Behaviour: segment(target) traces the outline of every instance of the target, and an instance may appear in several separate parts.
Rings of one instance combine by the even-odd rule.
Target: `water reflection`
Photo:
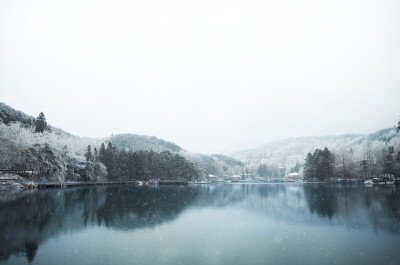
[[[151,229],[177,219],[180,215],[204,208],[223,209],[232,208],[287,224],[302,224],[312,226],[343,226],[353,229],[367,229],[377,233],[381,230],[399,236],[400,198],[399,189],[394,186],[386,187],[366,187],[362,185],[302,184],[251,185],[241,184],[216,184],[218,185],[178,187],[147,187],[123,186],[96,187],[59,190],[46,190],[0,195],[0,262],[8,260],[11,255],[24,253],[28,262],[32,262],[42,242],[63,233],[75,232],[96,226],[125,231],[139,229]]]

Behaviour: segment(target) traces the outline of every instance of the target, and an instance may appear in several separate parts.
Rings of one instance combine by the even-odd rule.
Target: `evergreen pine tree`
[[[85,165],[84,175],[83,177],[85,181],[91,181],[95,180],[94,170],[93,166],[93,162],[89,160],[88,159]]]
[[[97,162],[99,158],[98,157],[98,152],[96,146],[93,150],[93,159],[96,163]]]
[[[309,181],[313,181],[317,180],[320,181],[325,181],[329,179],[329,178],[333,176],[334,161],[334,157],[326,147],[324,150],[316,149],[313,154],[309,153],[306,158],[304,166],[304,180]]]
[[[35,133],[43,133],[47,128],[47,124],[44,113],[42,112],[40,112],[40,113],[36,120],[35,125]]]
[[[106,164],[105,161],[106,151],[104,143],[102,143],[99,151],[98,157],[98,161],[99,161],[104,164]]]
[[[92,162],[94,161],[93,156],[91,149],[91,147],[92,146],[88,145],[87,150],[85,154],[86,160],[88,161],[92,161]]]
[[[399,132],[400,130],[400,119],[398,122],[397,128],[397,132]]]
[[[361,161],[361,170],[363,174],[364,178],[367,178],[368,174],[368,164],[367,159],[366,161],[365,159]]]
[[[389,174],[393,174],[394,173],[393,170],[395,167],[393,159],[394,147],[392,146],[390,146],[388,150],[388,153],[386,154],[383,166],[383,173]]]
[[[314,158],[312,154],[310,153],[308,153],[306,158],[305,161],[303,168],[304,168],[303,173],[304,171],[304,180],[306,181],[310,181],[314,179],[315,177],[315,171]]]
[[[120,170],[120,175],[123,179],[127,179],[129,174],[129,159],[128,154],[125,149],[122,149],[119,153],[119,160],[118,158],[119,164],[118,166]]]
[[[98,160],[99,159],[98,156],[97,148],[95,146],[94,151],[93,158],[94,162],[93,173],[94,173],[94,177],[97,178],[100,174],[100,166]]]
[[[269,175],[269,171],[267,165],[265,164],[260,164],[257,170],[258,175],[261,177],[267,177]]]
[[[117,179],[119,175],[118,173],[117,156],[117,149],[109,142],[105,151],[104,163],[107,168],[108,173],[108,177],[113,179]]]
[[[394,171],[393,169],[395,178],[397,181],[399,177],[400,179],[400,151],[399,151],[396,156],[395,162],[394,165]]]

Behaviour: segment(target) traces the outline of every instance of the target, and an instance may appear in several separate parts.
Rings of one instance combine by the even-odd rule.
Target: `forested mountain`
[[[48,124],[43,113],[36,118],[14,109],[0,102],[0,169],[11,169],[23,172],[30,170],[34,179],[58,181],[92,181],[100,179],[158,179],[181,178],[192,179],[201,178],[209,174],[220,176],[230,176],[236,174],[269,178],[279,178],[290,172],[301,172],[307,155],[318,149],[328,148],[333,155],[335,176],[371,176],[384,173],[393,174],[400,170],[400,135],[395,128],[382,129],[370,135],[352,134],[335,136],[303,137],[274,141],[258,148],[240,151],[231,157],[217,154],[209,155],[194,153],[182,149],[179,145],[154,137],[131,134],[120,134],[101,139],[75,136]]]
[[[176,144],[154,137],[131,134],[121,134],[101,139],[75,136],[48,124],[43,113],[35,118],[4,104],[0,102],[0,169],[15,170],[22,172],[30,171],[30,175],[25,175],[32,180],[59,181],[92,181],[102,179],[120,180],[151,179],[167,179],[182,178],[190,180],[201,178],[208,174],[234,174],[242,171],[240,162],[234,159],[220,155],[211,156],[199,154],[194,154],[184,150]]]
[[[305,156],[309,152],[313,151],[318,148],[323,148],[326,146],[332,147],[333,146],[340,146],[346,143],[356,143],[363,140],[364,135],[358,134],[348,134],[350,135],[334,136],[319,136],[311,137],[313,136],[292,138],[281,140],[276,140],[256,148],[243,150],[232,154],[232,157],[246,161],[255,161],[265,159],[274,159],[278,161],[282,161],[289,156]]]
[[[383,129],[369,135],[365,134],[349,134],[334,136],[313,136],[292,138],[274,141],[266,144],[257,148],[244,150],[232,154],[231,156],[242,161],[255,161],[265,159],[270,159],[279,162],[285,161],[285,158],[292,156],[301,156],[305,158],[308,152],[312,152],[317,148],[322,149],[326,147],[330,149],[337,150],[345,146],[353,148],[361,147],[365,144],[367,137],[374,146],[378,147],[391,146],[399,144],[399,134],[397,134],[395,127],[391,128]]]
[[[84,138],[72,135],[62,130],[48,125],[44,114],[40,113],[36,119],[12,108],[0,102],[0,169],[13,170],[18,172],[31,180],[42,181],[92,181],[109,179],[110,180],[129,180],[168,179],[181,178],[190,180],[195,179],[205,174],[200,168],[177,153],[181,149],[178,145],[153,137],[133,135],[118,135],[103,139]]]
[[[0,103],[0,169],[13,170],[20,172],[20,174],[32,180],[41,181],[90,181],[107,176],[107,170],[103,164],[98,164],[97,176],[88,174],[88,166],[89,162],[84,158],[84,151],[89,144],[95,145],[99,140],[74,136],[62,130],[47,124],[44,114],[40,113],[36,119],[12,108],[3,103]]]
[[[10,125],[14,123],[18,123],[21,127],[26,128],[34,127],[37,119],[24,113],[24,112],[17,110],[9,106],[2,102],[0,102],[0,124]],[[73,135],[65,131],[47,124],[47,129],[49,132],[53,132],[58,135],[68,136],[69,137],[73,136]]]
[[[5,104],[1,102],[0,103],[0,123],[4,123],[4,124],[8,125],[13,122],[18,122],[22,124],[23,126],[28,127],[33,126],[35,123],[35,118],[24,113],[20,111],[16,110]]]
[[[193,153],[186,151],[182,150],[179,154],[186,158],[205,171],[206,173],[216,175],[221,177],[224,176],[230,176],[236,174],[243,174],[245,170],[244,168],[244,164],[240,161],[230,157],[218,154],[208,155],[197,153]]]
[[[396,128],[394,127],[377,131],[371,134],[350,134],[334,136],[320,136],[300,137],[274,141],[254,149],[243,150],[231,155],[235,158],[244,161],[248,167],[254,172],[260,163],[266,163],[270,167],[280,167],[284,169],[287,174],[297,164],[303,164],[308,153],[312,153],[317,149],[322,149],[327,148],[335,155],[335,176],[372,175],[394,171],[395,163],[400,157],[398,154],[400,151],[400,133],[397,133]],[[367,171],[366,167],[370,168]]]
[[[157,152],[168,151],[174,152],[178,152],[183,149],[178,145],[174,143],[165,141],[154,136],[150,136],[131,134],[119,134],[117,135],[112,135],[111,137],[103,139],[106,142],[111,142],[112,144],[120,149],[125,149],[134,151],[145,150],[152,150]]]
[[[239,174],[243,173],[243,168],[244,164],[242,162],[231,157],[218,154],[209,155],[194,153],[183,149],[178,145],[174,143],[165,141],[162,139],[157,138],[153,136],[148,136],[132,134],[117,134],[103,140],[106,142],[110,142],[119,149],[127,151],[139,152],[150,154],[149,151],[154,152],[162,152],[166,151],[179,154],[195,164],[199,168],[206,174],[211,174],[220,176],[227,175]]]

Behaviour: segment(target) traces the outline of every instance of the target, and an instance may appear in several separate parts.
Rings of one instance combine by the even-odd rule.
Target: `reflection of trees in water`
[[[176,218],[186,206],[191,205],[198,195],[198,189],[187,187],[174,187],[144,188],[136,188],[129,186],[114,186],[107,189],[107,196],[104,204],[99,207],[96,211],[97,221],[100,225],[103,221],[106,226],[122,229],[132,229],[146,227],[153,227],[166,221]]]
[[[191,205],[198,195],[198,189],[188,187],[184,188],[175,187],[139,188],[132,186],[112,186],[108,187],[98,187],[58,190],[37,191],[18,196],[14,200],[4,199],[0,203],[1,212],[0,219],[0,259],[8,259],[9,255],[25,252],[28,261],[32,261],[41,242],[46,240],[53,235],[78,229],[84,226],[102,224],[112,228],[123,229],[136,229],[154,226],[177,217],[187,205]]]
[[[386,197],[387,199],[389,209],[398,224],[400,221],[400,190],[397,185],[396,187],[397,188],[393,190],[393,189],[388,193]]]
[[[27,260],[31,263],[33,260],[35,255],[38,248],[38,243],[36,242],[28,242],[25,247]]]
[[[323,217],[327,217],[331,219],[335,213],[337,209],[337,195],[333,189],[329,185],[319,184],[305,184],[304,187],[305,196],[308,202],[308,205],[311,213],[315,212],[319,215]]]
[[[369,214],[371,226],[376,230],[380,227],[383,227],[389,231],[399,234],[400,232],[399,226],[400,216],[400,192],[398,186],[390,186],[388,187],[371,187],[366,190],[366,195],[365,204]]]
[[[307,200],[310,212],[315,213],[322,217],[343,219],[347,227],[370,227],[377,232],[378,227],[390,232],[400,234],[399,224],[400,216],[400,194],[399,189],[395,186],[373,186],[373,187],[355,184],[356,185],[344,184],[305,184],[304,189],[305,197]]]
[[[96,189],[48,190],[44,191],[24,192],[10,201],[5,193],[0,204],[1,211],[0,220],[0,259],[7,259],[11,253],[25,252],[29,262],[33,259],[40,243],[48,238],[61,232],[65,232],[73,230],[77,227],[82,226],[84,218],[82,218],[98,205],[104,196],[104,187],[100,187]],[[11,193],[10,197],[15,196]]]
[[[380,228],[390,232],[399,234],[400,209],[400,190],[394,187],[366,187],[358,185],[313,184],[295,185],[238,185],[220,185],[177,187],[137,187],[128,185],[57,190],[45,190],[15,194],[4,194],[0,200],[0,260],[8,259],[11,254],[25,253],[28,261],[32,261],[41,243],[55,235],[79,229],[85,226],[102,225],[115,229],[128,230],[150,228],[176,218],[188,207],[236,207],[287,222],[300,223],[314,222],[321,224],[317,219],[310,218],[310,212],[315,213],[323,219],[343,219],[348,227],[370,226],[376,229]]]

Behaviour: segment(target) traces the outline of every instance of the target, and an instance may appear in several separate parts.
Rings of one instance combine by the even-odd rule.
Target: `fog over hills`
[[[348,171],[352,170],[357,172],[353,174],[360,174],[360,165],[363,160],[370,162],[370,168],[375,168],[375,174],[384,171],[385,163],[398,159],[396,155],[400,150],[400,133],[397,134],[396,127],[379,130],[371,134],[348,134],[332,136],[314,136],[291,138],[274,141],[258,147],[257,148],[247,149],[231,154],[232,157],[242,161],[255,172],[256,166],[264,162],[270,166],[280,166],[285,168],[285,173],[289,173],[290,169],[297,164],[303,164],[308,153],[312,153],[317,149],[323,149],[326,147],[336,156],[335,163],[336,168],[344,167],[344,163],[348,163]]]
[[[222,175],[231,175],[243,172],[243,164],[239,161],[223,155],[207,155],[184,150],[178,145],[153,136],[130,134],[118,134],[103,138],[80,137],[69,133],[61,129],[48,125],[46,130],[41,133],[35,133],[35,124],[37,119],[13,108],[4,103],[0,103],[0,152],[1,156],[0,167],[4,169],[34,167],[38,169],[46,168],[46,172],[50,172],[46,178],[56,180],[79,180],[85,175],[88,167],[85,158],[89,145],[99,153],[102,142],[106,147],[110,142],[114,147],[127,152],[141,152],[139,156],[148,162],[131,161],[127,164],[136,164],[151,163],[147,165],[141,165],[148,178],[152,175],[148,168],[154,166],[151,161],[147,161],[155,156],[162,160],[157,154],[163,153],[170,159],[177,156],[191,163],[203,176],[207,174]],[[105,167],[100,163],[103,178],[107,173]],[[181,172],[178,165],[169,165]],[[43,156],[47,151],[50,155],[49,157]],[[161,170],[156,170],[162,175]],[[88,179],[93,180],[94,176]]]
[[[231,155],[233,157],[245,161],[250,161],[270,158],[285,159],[285,157],[294,156],[304,156],[318,148],[322,149],[327,146],[330,149],[337,150],[345,146],[356,149],[365,144],[366,139],[368,136],[370,140],[376,147],[383,146],[399,146],[399,134],[396,133],[395,127],[379,130],[369,135],[367,134],[348,134],[333,136],[314,136],[291,138],[271,142],[256,148],[242,150]]]
[[[257,168],[262,164],[268,164],[268,176],[282,177],[292,169],[296,164],[301,164],[295,169],[301,171],[306,155],[316,149],[322,149],[326,147],[336,156],[336,167],[340,167],[340,161],[345,159],[360,175],[359,168],[361,161],[366,160],[374,167],[376,172],[383,172],[387,151],[392,158],[397,160],[396,155],[400,150],[400,137],[395,128],[388,128],[377,131],[371,134],[349,134],[333,136],[314,136],[291,138],[274,141],[253,149],[247,149],[234,153],[229,156],[216,154],[206,155],[185,150],[175,143],[151,136],[132,134],[118,134],[103,138],[79,137],[49,125],[47,131],[42,134],[33,133],[36,119],[3,103],[0,103],[0,138],[3,139],[0,149],[2,156],[0,163],[2,168],[7,168],[20,159],[32,156],[40,160],[37,156],[44,150],[46,144],[53,149],[54,156],[49,163],[55,165],[51,170],[54,176],[60,172],[64,172],[61,178],[67,178],[68,166],[72,163],[76,168],[72,178],[79,179],[78,175],[84,175],[85,168],[85,155],[88,145],[95,147],[99,150],[102,143],[106,145],[110,143],[119,149],[127,152],[148,151],[158,153],[166,151],[183,157],[189,161],[204,174],[211,174],[221,176],[249,173],[254,176],[260,175]],[[14,155],[16,150],[25,150],[29,153],[21,153],[21,157]],[[34,156],[30,152],[36,152]],[[107,173],[103,169],[103,175]]]

